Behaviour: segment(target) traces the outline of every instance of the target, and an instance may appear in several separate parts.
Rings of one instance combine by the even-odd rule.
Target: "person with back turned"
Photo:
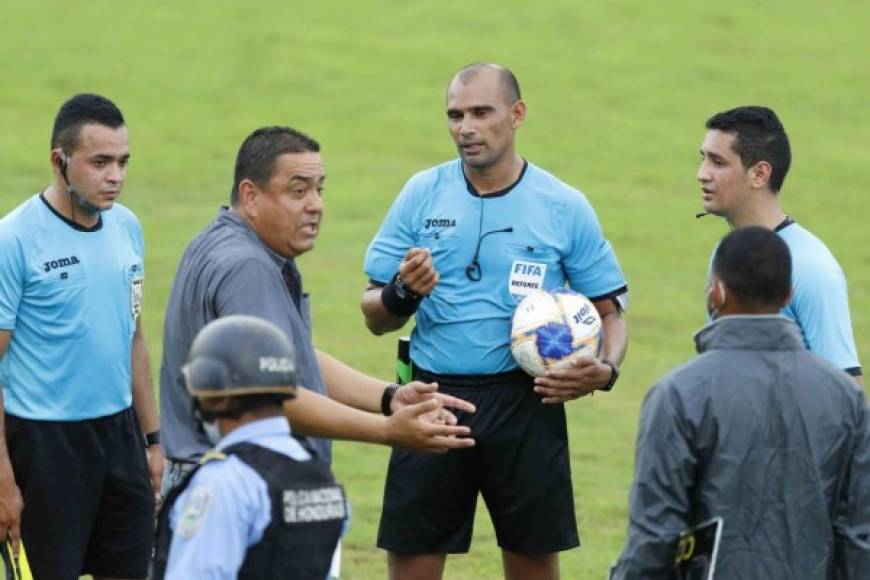
[[[762,226],[739,228],[725,236],[715,253],[707,291],[707,304],[713,321],[694,336],[699,356],[669,373],[650,389],[643,404],[638,430],[634,478],[630,494],[628,540],[612,575],[617,580],[672,578],[680,533],[715,518],[722,518],[721,538],[715,565],[716,577],[767,580],[870,579],[870,414],[864,394],[844,371],[807,349],[797,325],[779,312],[791,297],[792,264],[788,246],[776,233]]]

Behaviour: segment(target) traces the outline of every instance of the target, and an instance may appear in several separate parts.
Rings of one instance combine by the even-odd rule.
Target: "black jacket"
[[[716,578],[774,580],[870,579],[870,413],[864,395],[847,374],[805,349],[797,325],[781,316],[728,316],[716,321],[695,335],[700,356],[667,375],[649,391],[641,412],[626,546],[614,570],[614,579],[669,579],[675,557],[679,532],[718,515],[725,521],[716,569]]]

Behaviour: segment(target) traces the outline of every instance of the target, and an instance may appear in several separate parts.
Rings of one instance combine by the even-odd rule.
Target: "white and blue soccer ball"
[[[600,315],[594,305],[583,295],[567,289],[558,289],[551,291],[539,290],[529,295],[520,302],[513,315],[511,334],[511,352],[520,367],[532,376],[543,376],[547,370],[564,367],[574,358],[584,355],[597,356],[601,342],[602,326]]]

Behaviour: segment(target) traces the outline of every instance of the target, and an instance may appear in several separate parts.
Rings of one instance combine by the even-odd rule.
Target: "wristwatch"
[[[598,390],[606,391],[610,391],[613,387],[619,377],[620,373],[619,367],[613,362],[609,360],[605,359],[601,359],[601,362],[607,365],[611,368],[611,376],[607,384],[599,388]]]
[[[399,275],[397,273],[394,283],[395,292],[398,297],[403,300],[414,300],[420,297],[408,287],[405,284]]]

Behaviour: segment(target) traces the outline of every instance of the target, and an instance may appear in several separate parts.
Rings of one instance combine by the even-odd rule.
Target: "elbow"
[[[378,336],[385,334],[388,330],[377,324],[372,320],[366,316],[365,324],[367,328],[373,335]]]
[[[367,312],[364,306],[363,313],[366,327],[374,336],[380,336],[392,331],[397,330],[403,326],[404,321],[397,324],[389,317],[385,317],[376,313]]]
[[[363,315],[366,328],[374,335],[377,336],[383,335],[387,330],[379,319],[376,312],[373,312],[371,306],[364,299],[361,305],[361,310]]]

